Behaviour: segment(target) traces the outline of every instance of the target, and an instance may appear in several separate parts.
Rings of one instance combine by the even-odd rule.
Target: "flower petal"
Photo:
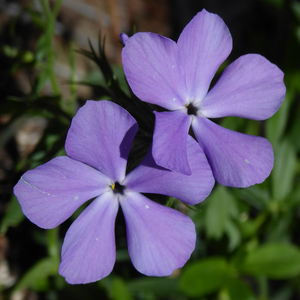
[[[203,151],[197,142],[190,136],[188,136],[187,145],[187,154],[192,173],[191,175],[186,175],[171,171],[158,166],[157,166],[152,157],[150,149],[141,164],[129,174],[127,176],[124,183],[128,188],[138,192],[160,194],[171,196],[181,200],[190,205],[194,205],[202,201],[210,194],[215,182],[210,166]]]
[[[120,181],[124,179],[127,160],[132,141],[137,131],[138,127],[134,118],[124,109],[113,102],[103,100],[101,101],[88,101],[77,113],[73,119],[67,136],[65,148],[68,155],[72,158],[94,167],[109,177],[114,181]]]
[[[93,282],[102,279],[111,273],[114,265],[116,256],[114,227],[115,229],[115,220],[118,209],[118,201],[114,197],[113,193],[110,191],[104,193],[92,202],[73,223],[68,230],[65,237],[62,249],[62,258],[59,269],[59,274],[65,277],[66,281],[71,284],[81,284]]]
[[[124,47],[125,45],[125,44],[129,38],[127,34],[123,33],[121,33],[120,36],[121,41],[123,45]]]
[[[187,138],[190,125],[190,120],[187,114],[182,111],[175,111],[171,112],[154,112],[156,118],[153,136],[153,156],[157,164],[162,167],[188,175],[192,174],[191,172],[187,157]]]
[[[226,68],[222,75],[216,84],[206,97],[201,104],[201,111],[203,115],[209,118],[218,118],[226,116],[235,116],[259,120],[263,120],[272,116],[279,108],[284,98],[286,89],[283,80],[283,72],[276,66],[263,57],[257,54],[249,54],[240,57]]]
[[[126,41],[125,46],[122,51],[122,59],[124,71],[128,82],[135,95],[143,101],[161,106],[168,109],[172,110],[180,108],[186,101],[187,96],[185,82],[182,72],[181,66],[178,62],[177,45],[174,41],[153,33],[137,33]]]
[[[207,156],[216,179],[221,185],[236,187],[247,187],[264,181],[269,175],[273,167],[274,159],[273,150],[269,141],[262,137],[252,136],[232,131],[224,128],[203,117],[195,119],[192,123],[193,130],[198,141]]]
[[[125,217],[129,254],[135,268],[140,272],[149,276],[169,276],[174,270],[183,266],[189,258],[195,247],[196,235],[194,225],[190,218],[175,210],[158,204],[135,192],[128,192],[120,202]]]
[[[30,221],[43,228],[54,228],[63,222],[73,214],[78,207],[88,200],[97,196],[107,189],[110,182],[109,178],[102,174],[98,171],[82,163],[65,156],[61,156],[53,159],[47,163],[37,167],[36,169],[27,171],[21,178],[14,188],[14,192],[21,206],[23,212]]]
[[[211,81],[219,67],[228,56],[230,54],[232,47],[232,40],[230,32],[222,19],[218,15],[210,13],[204,9],[194,17],[185,28],[178,39],[178,47],[181,64],[184,68],[187,87],[190,98],[197,102],[203,99],[207,92]]]

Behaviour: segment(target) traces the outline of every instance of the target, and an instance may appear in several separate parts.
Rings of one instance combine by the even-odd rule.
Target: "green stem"
[[[69,56],[70,68],[71,72],[70,77],[70,97],[68,107],[68,111],[71,115],[75,114],[75,106],[76,100],[77,86],[75,83],[76,78],[75,77],[76,72],[75,71],[75,58],[74,51],[72,45],[70,47]]]
[[[48,240],[47,244],[48,252],[49,256],[55,259],[59,259],[58,241],[58,227],[56,227],[56,228],[48,230]]]
[[[49,1],[47,0],[40,0],[40,3],[42,7],[47,23],[51,18],[51,10],[49,5]]]
[[[55,58],[55,53],[53,45],[53,41],[55,25],[55,20],[59,11],[61,4],[63,0],[56,0],[52,12],[48,0],[40,0],[41,5],[46,19],[45,21],[46,27],[46,34],[48,43],[47,56],[47,67],[48,73],[52,87],[54,95],[58,96],[59,94],[60,96],[60,90],[56,75],[54,70]]]
[[[259,296],[259,300],[267,300],[268,298],[269,290],[268,285],[268,281],[266,277],[264,276],[259,276],[258,278],[257,276],[257,281],[259,288],[260,295]]]
[[[55,2],[54,0],[54,5],[53,9],[52,14],[53,19],[55,20],[60,10],[60,7],[63,1],[64,0],[56,0]]]

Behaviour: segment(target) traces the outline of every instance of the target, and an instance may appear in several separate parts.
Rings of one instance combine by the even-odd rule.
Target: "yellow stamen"
[[[115,188],[115,183],[111,185],[112,190],[116,189]]]

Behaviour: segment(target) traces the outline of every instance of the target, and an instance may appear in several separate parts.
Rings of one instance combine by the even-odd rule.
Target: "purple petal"
[[[232,48],[232,39],[229,30],[221,18],[217,15],[210,13],[203,9],[203,10],[194,17],[185,28],[178,39],[178,46],[181,64],[184,67],[187,87],[190,98],[197,102],[203,99],[207,92],[212,79],[219,67],[228,56]]]
[[[268,140],[261,137],[247,135],[229,130],[222,127],[203,117],[192,120],[192,125],[196,138],[207,156],[216,179],[221,185],[236,187],[247,187],[264,181],[269,175],[273,167],[274,157],[272,147]]]
[[[249,54],[240,57],[226,68],[222,75],[216,84],[206,97],[201,104],[201,111],[203,115],[209,118],[218,118],[226,116],[235,116],[259,120],[263,120],[272,116],[279,108],[285,96],[285,86],[283,82],[283,72],[276,66],[263,57],[257,54]]]
[[[165,168],[185,174],[190,176],[191,172],[187,157],[187,138],[190,125],[190,120],[187,114],[182,111],[175,111],[171,112],[154,112],[156,118],[153,139],[153,156],[157,164]]]
[[[205,199],[210,193],[215,183],[212,171],[204,153],[198,143],[190,136],[188,136],[187,145],[187,154],[192,173],[190,176],[167,170],[156,165],[151,155],[151,149],[140,165],[129,174],[127,176],[124,183],[128,188],[138,192],[161,194],[174,197],[191,205],[195,205]]]
[[[181,66],[178,62],[177,44],[173,41],[169,39],[153,33],[137,33],[126,41],[126,44],[122,51],[122,59],[124,71],[128,82],[135,95],[143,101],[155,104],[171,110],[181,108],[186,101],[187,97],[187,92]]]
[[[67,136],[65,148],[68,155],[72,158],[87,164],[99,170],[114,181],[121,181],[124,179],[127,160],[132,141],[137,131],[138,127],[134,118],[123,108],[112,102],[101,100],[103,101],[88,101],[77,113],[73,119]]]
[[[47,163],[25,173],[21,178],[14,188],[14,192],[22,208],[23,213],[30,219],[30,221],[43,228],[54,228],[63,222],[73,214],[78,207],[88,200],[101,194],[111,183],[110,179],[96,170],[82,163],[65,156],[55,158]]]
[[[175,210],[158,204],[135,192],[127,192],[126,196],[120,201],[125,218],[129,253],[134,267],[140,272],[149,276],[166,276],[171,275],[174,270],[183,266],[189,258],[195,247],[196,235],[194,225],[190,218]]]
[[[129,38],[127,34],[123,33],[121,33],[120,36],[121,41],[124,46],[125,46],[125,44]]]
[[[115,220],[118,209],[118,202],[111,191],[103,194],[92,202],[81,214],[74,222],[68,230],[65,237],[62,249],[62,258],[59,269],[59,274],[65,277],[66,281],[71,284],[81,284],[93,282],[102,279],[111,273],[114,265],[116,256],[114,227],[115,229]]]

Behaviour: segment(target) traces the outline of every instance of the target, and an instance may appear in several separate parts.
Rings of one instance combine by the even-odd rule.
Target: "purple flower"
[[[194,249],[196,236],[193,222],[186,216],[178,211],[153,202],[139,193],[154,193],[172,196],[192,205],[200,202],[209,194],[214,184],[213,175],[203,152],[192,138],[188,138],[187,155],[193,174],[189,176],[167,170],[156,165],[149,151],[140,165],[130,173],[125,175],[128,154],[138,127],[136,121],[126,110],[111,102],[103,100],[99,102],[89,101],[78,112],[73,120],[67,136],[65,147],[68,156],[56,157],[47,163],[25,173],[15,187],[14,191],[25,215],[34,223],[43,228],[54,228],[66,220],[87,200],[96,197],[73,223],[66,234],[62,249],[62,258],[58,272],[70,283],[74,284],[91,282],[102,279],[112,271],[116,256],[114,226],[119,204],[122,208],[126,223],[129,254],[136,269],[145,275],[160,276],[170,275],[175,269],[183,266]]]
[[[171,111],[169,112],[155,112],[156,121],[153,139],[153,156],[157,165],[186,174],[192,174],[191,165],[188,161],[186,144],[190,126],[192,127],[195,137],[207,156],[215,177],[219,183],[227,186],[244,187],[263,182],[272,170],[274,157],[271,144],[264,138],[242,134],[225,129],[212,122],[207,118],[218,118],[226,116],[235,116],[258,120],[263,120],[272,116],[279,108],[285,95],[285,90],[282,71],[263,57],[257,54],[250,54],[242,56],[228,66],[213,88],[209,90],[212,79],[222,62],[227,58],[232,48],[232,39],[228,28],[220,17],[202,10],[191,21],[182,32],[177,42],[153,33],[137,33],[128,39],[124,38],[125,46],[122,51],[122,57],[125,74],[129,84],[134,93],[143,101],[158,105]]]

